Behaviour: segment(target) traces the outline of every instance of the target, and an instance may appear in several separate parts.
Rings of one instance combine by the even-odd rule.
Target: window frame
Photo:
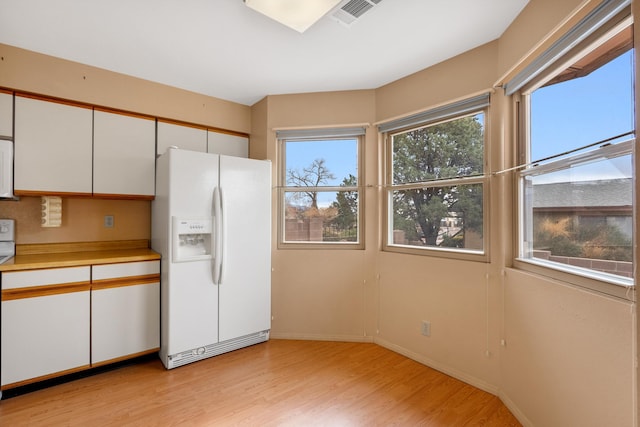
[[[489,254],[490,226],[489,222],[490,190],[489,144],[490,138],[489,122],[490,112],[490,93],[483,94],[451,103],[411,116],[380,125],[379,129],[383,138],[384,150],[384,179],[382,193],[383,219],[382,234],[381,238],[383,251],[416,255],[437,257],[480,262],[489,262],[490,258]],[[479,250],[461,248],[405,245],[393,243],[393,195],[395,191],[410,189],[434,187],[445,187],[480,184],[482,188],[482,240],[483,248]],[[393,136],[419,129],[478,115],[483,113],[483,174],[409,183],[393,184]]]
[[[285,129],[276,131],[279,164],[277,180],[278,180],[277,193],[278,206],[277,213],[277,249],[291,249],[360,250],[365,249],[364,216],[365,195],[364,174],[364,144],[366,133],[365,127],[306,129]],[[357,242],[302,241],[285,241],[286,201],[286,193],[293,192],[300,192],[312,190],[320,192],[357,192],[358,205],[357,220]],[[338,140],[356,140],[356,155],[357,179],[358,185],[346,187],[338,185],[310,187],[287,186],[287,177],[286,146],[287,142],[310,142],[335,141]]]
[[[527,80],[520,77],[505,85],[506,94],[511,95],[515,112],[516,137],[518,141],[518,159],[520,166],[513,175],[515,192],[514,202],[517,214],[516,229],[514,235],[514,253],[513,266],[518,269],[622,299],[635,301],[635,279],[572,266],[525,256],[527,227],[525,223],[525,179],[529,177],[566,169],[570,166],[579,166],[608,154],[616,157],[631,155],[632,163],[635,156],[636,129],[631,130],[634,134],[627,140],[622,140],[613,145],[604,144],[600,147],[588,150],[576,150],[567,156],[559,153],[533,167],[535,160],[530,158],[530,123],[531,111],[530,104],[531,94],[560,73],[578,59],[587,55],[615,35],[634,25],[630,10],[625,0],[606,1],[592,14],[604,16],[605,6],[613,6],[606,19],[595,20],[592,16],[588,16],[565,35],[565,39],[582,26],[597,22],[597,27],[587,29],[588,34],[573,46],[544,65],[542,69],[535,72],[529,71],[532,76]],[[633,231],[632,239],[634,270],[636,265],[635,247],[637,231]],[[636,174],[634,169],[632,173],[633,192],[635,193]],[[632,210],[638,208],[634,196]]]

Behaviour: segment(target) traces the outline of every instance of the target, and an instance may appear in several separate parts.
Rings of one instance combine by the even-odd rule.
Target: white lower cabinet
[[[35,379],[43,379],[88,368],[90,364],[90,267],[81,267],[23,271],[2,273],[2,284],[0,376],[2,388],[17,386]]]
[[[159,261],[123,263],[93,266],[93,274],[91,304],[91,362],[93,366],[109,363],[155,351],[159,348],[160,326],[160,306]]]
[[[75,267],[3,272],[1,276],[2,291],[0,335],[0,389],[6,389],[154,352],[159,349],[160,330],[160,264],[158,260]]]

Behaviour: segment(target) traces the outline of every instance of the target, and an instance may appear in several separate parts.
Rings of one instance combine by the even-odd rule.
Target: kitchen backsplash
[[[0,218],[11,218],[16,220],[16,244],[23,244],[97,241],[150,239],[151,215],[151,201],[86,199],[62,198],[62,227],[47,228],[41,227],[41,197],[23,197],[18,201],[0,201]],[[105,227],[105,216],[113,216],[113,228]]]

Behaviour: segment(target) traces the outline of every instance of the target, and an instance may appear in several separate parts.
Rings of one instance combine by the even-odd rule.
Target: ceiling
[[[0,0],[0,43],[26,49],[251,106],[266,95],[376,88],[498,38],[524,7],[529,0],[383,0],[348,27],[327,15],[302,34],[272,20],[245,6],[242,0]]]

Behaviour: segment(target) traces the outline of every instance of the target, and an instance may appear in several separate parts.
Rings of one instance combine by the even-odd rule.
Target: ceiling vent
[[[349,27],[364,14],[382,1],[383,0],[344,0],[332,14],[332,17],[346,26]]]

